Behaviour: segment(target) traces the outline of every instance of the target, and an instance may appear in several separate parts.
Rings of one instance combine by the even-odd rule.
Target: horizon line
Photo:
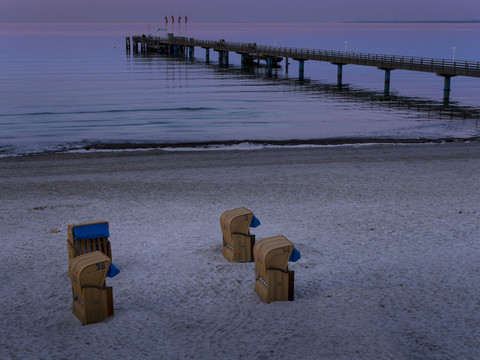
[[[253,21],[232,20],[230,21],[194,21],[197,23],[270,23],[342,23],[413,23],[480,23],[480,19],[460,20],[447,20],[442,20],[339,20],[309,21],[259,21],[261,20]],[[95,24],[106,23],[151,23],[162,22],[161,20],[157,21],[119,21],[111,20],[99,21],[101,20],[83,21],[79,20],[75,21],[53,21],[31,20],[0,20],[0,23],[43,23],[47,24],[64,23],[91,23]]]

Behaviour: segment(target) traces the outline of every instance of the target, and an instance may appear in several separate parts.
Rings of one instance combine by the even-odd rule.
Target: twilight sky
[[[202,22],[233,22],[237,21],[248,22],[314,22],[360,20],[467,20],[480,19],[480,0],[309,0],[241,0],[237,1],[227,0],[173,0],[169,1],[157,0],[0,0],[0,21],[32,21],[67,22],[162,22],[165,15],[188,15],[189,21]]]

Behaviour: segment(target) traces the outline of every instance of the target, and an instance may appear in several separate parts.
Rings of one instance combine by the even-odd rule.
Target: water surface
[[[230,54],[230,65],[227,69],[219,67],[217,53],[210,51],[210,64],[205,63],[205,50],[196,47],[194,61],[157,55],[126,54],[124,37],[138,34],[165,35],[164,24],[54,24],[0,23],[0,44],[4,50],[0,54],[0,154],[7,155],[82,148],[115,143],[117,147],[167,144],[242,141],[262,141],[307,140],[328,142],[373,140],[474,138],[479,136],[480,79],[461,77],[452,78],[451,107],[442,107],[443,78],[431,74],[396,70],[391,73],[391,98],[383,97],[384,72],[374,68],[350,65],[344,66],[343,75],[344,86],[340,89],[336,86],[336,66],[319,62],[305,62],[305,81],[298,81],[298,64],[292,59],[287,74],[284,63],[269,76],[264,67],[241,70],[239,54]],[[263,24],[237,23],[197,24],[190,22],[187,29],[175,27],[174,34],[208,40],[223,38],[227,41],[253,42],[257,44],[335,50],[418,56],[452,59],[454,46],[456,60],[480,61],[480,49],[474,46],[480,34],[480,24]]]

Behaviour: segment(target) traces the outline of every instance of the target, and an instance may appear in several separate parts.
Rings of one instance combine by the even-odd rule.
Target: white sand
[[[480,351],[480,143],[459,144],[330,148],[312,149],[173,153],[159,152],[111,154],[82,154],[0,159],[0,266],[1,270],[0,359],[364,359],[479,359]],[[301,251],[302,259],[289,266],[295,273],[295,301],[264,304],[254,292],[254,263],[230,263],[221,256],[220,213],[238,206],[247,206],[263,224],[252,231],[260,238],[282,233]],[[83,326],[73,314],[66,242],[67,224],[105,219],[110,222],[113,261],[122,271],[116,278],[107,280],[114,290],[115,316],[104,322]]]

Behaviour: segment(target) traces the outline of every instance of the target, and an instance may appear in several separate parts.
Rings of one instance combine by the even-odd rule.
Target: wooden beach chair
[[[112,259],[111,251],[111,247],[109,239],[109,223],[105,221],[84,223],[73,225],[68,225],[68,236],[67,243],[69,259],[70,260],[77,256],[95,251],[100,251]]]
[[[250,227],[253,217],[254,217],[253,212],[244,207],[240,207],[234,209],[228,210],[223,213],[220,218],[220,222],[223,238],[223,244],[222,255],[228,260],[232,262],[246,262],[253,261],[253,255],[252,253],[255,242],[255,235],[250,234]]]
[[[105,320],[108,317],[114,315],[112,287],[105,287],[105,279],[112,260],[106,255],[98,250],[77,256],[69,262],[69,275],[71,280],[73,296],[73,304],[72,311],[75,315],[84,325]]]
[[[255,285],[254,290],[260,297],[264,301],[268,303],[275,301],[292,301],[294,298],[294,271],[288,271],[288,265],[289,259],[294,249],[294,244],[282,235],[277,235],[259,240],[254,246],[253,252],[255,263]]]
[[[73,313],[85,324],[104,320],[106,317],[113,316],[114,312],[113,301],[113,291],[112,287],[107,287],[105,281],[105,276],[113,277],[120,271],[112,262],[111,247],[109,239],[109,223],[106,221],[99,221],[72,225],[68,225],[68,234],[67,245],[69,260],[69,272],[72,283]],[[87,282],[75,281],[77,275],[80,271],[82,275],[80,277],[84,279],[83,275],[96,274],[86,278],[93,279],[94,276],[97,280],[94,285],[88,280]],[[100,270],[95,268],[100,266]]]

